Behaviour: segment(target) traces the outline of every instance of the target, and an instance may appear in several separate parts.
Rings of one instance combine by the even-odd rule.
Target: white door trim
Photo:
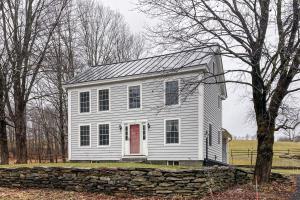
[[[148,156],[148,121],[144,119],[140,119],[142,120],[133,120],[123,121],[121,125],[122,127],[122,158],[126,157],[126,158],[131,156],[135,157],[140,156]],[[138,124],[140,129],[140,154],[130,154],[130,125],[136,125],[134,124]],[[146,138],[147,139],[143,140],[143,125],[145,125],[146,129]],[[128,126],[128,139],[126,142],[125,137],[125,127]]]

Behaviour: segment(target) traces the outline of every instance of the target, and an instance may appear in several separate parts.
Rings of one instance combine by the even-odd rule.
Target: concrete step
[[[127,156],[129,157],[124,157],[120,160],[123,162],[143,162],[147,161],[147,158],[144,156]]]

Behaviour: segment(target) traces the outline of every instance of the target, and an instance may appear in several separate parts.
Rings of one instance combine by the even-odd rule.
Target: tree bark
[[[271,173],[273,157],[274,132],[274,123],[270,122],[267,118],[263,122],[258,125],[257,136],[258,143],[257,148],[257,156],[256,160],[254,181],[257,181],[258,184],[269,182],[269,178]]]
[[[5,116],[6,118],[5,111],[5,103],[4,86],[2,77],[0,74],[0,145],[1,159],[0,164],[9,164],[9,154],[8,149],[7,134],[6,125],[6,121]]]
[[[15,131],[16,139],[15,137],[16,145],[16,163],[19,164],[26,164],[27,162],[27,147],[26,128],[26,123],[25,110],[16,112],[15,127]]]

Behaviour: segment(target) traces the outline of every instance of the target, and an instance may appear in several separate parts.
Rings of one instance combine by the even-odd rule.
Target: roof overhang
[[[155,78],[156,77],[173,76],[179,74],[185,74],[190,73],[197,72],[201,73],[201,71],[208,71],[208,67],[207,64],[200,64],[202,65],[197,65],[184,68],[180,69],[166,71],[149,73],[120,77],[91,81],[84,82],[71,84],[67,84],[63,85],[63,88],[67,90],[69,89],[82,87],[91,86],[102,84],[119,83],[117,82],[135,81],[139,80]]]

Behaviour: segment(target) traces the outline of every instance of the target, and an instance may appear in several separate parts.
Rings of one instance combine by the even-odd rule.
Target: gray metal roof
[[[67,82],[66,85],[74,84],[93,81],[122,77],[136,75],[152,73],[159,72],[165,72],[174,70],[178,70],[184,68],[205,64],[209,62],[212,56],[212,52],[216,50],[214,46],[213,48],[205,48],[193,49],[174,53],[168,54],[145,58],[123,62],[96,66],[90,68],[74,77],[74,78]]]

